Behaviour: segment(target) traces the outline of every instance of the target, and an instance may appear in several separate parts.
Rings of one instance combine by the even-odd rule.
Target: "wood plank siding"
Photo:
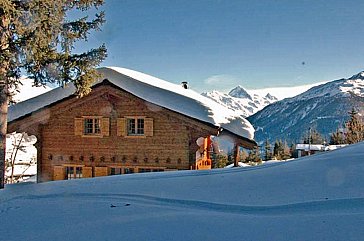
[[[197,138],[217,134],[219,128],[210,124],[199,121],[148,102],[112,85],[107,82],[95,86],[90,95],[82,98],[70,97],[33,113],[27,116],[10,122],[8,128],[9,132],[18,131],[24,131],[37,136],[38,140],[37,148],[42,152],[38,154],[38,181],[45,181],[66,179],[68,174],[77,176],[82,171],[82,177],[92,177],[135,172],[181,170],[190,169],[195,163],[195,154],[198,147],[196,143]],[[131,124],[127,124],[129,119],[134,119],[136,129],[128,129]],[[240,144],[244,146],[244,141],[240,140]],[[247,147],[252,143],[245,142]],[[74,169],[66,167],[76,167]]]

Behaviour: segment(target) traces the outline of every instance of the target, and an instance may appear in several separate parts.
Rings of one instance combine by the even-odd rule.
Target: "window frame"
[[[145,137],[145,117],[143,116],[127,116],[129,117],[125,117],[126,121],[126,127],[127,131],[126,132],[127,136],[132,137],[136,137],[140,136],[141,137]]]
[[[137,173],[135,171],[135,168],[133,167],[124,167],[123,170],[123,174],[128,174],[126,175],[131,174]]]
[[[65,170],[64,175],[65,173],[65,180],[82,179],[83,177],[83,166],[75,165],[64,165]]]
[[[118,167],[116,166],[114,167],[110,167],[110,174],[111,176],[116,175],[122,175],[123,173],[122,167]]]
[[[82,116],[83,130],[83,135],[88,136],[101,136],[102,134],[102,117],[96,116],[84,116],[83,118]],[[91,127],[86,126],[89,124],[91,124]],[[91,121],[91,123],[86,123],[88,122],[86,121]],[[91,130],[91,132],[86,131],[88,130]]]

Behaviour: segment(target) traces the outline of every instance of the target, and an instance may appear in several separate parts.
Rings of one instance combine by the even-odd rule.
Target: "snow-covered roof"
[[[12,100],[17,103],[35,97],[51,90],[52,90],[52,88],[47,86],[34,86],[33,80],[25,77],[21,77],[20,80],[21,84],[18,87],[17,91],[14,91],[14,95]]]
[[[296,150],[302,150],[309,151],[307,150],[315,151],[319,151],[324,150],[324,147],[326,146],[319,144],[297,144],[296,146]]]
[[[239,116],[233,111],[209,99],[190,89],[186,89],[179,85],[168,82],[149,75],[128,69],[116,67],[105,67],[97,69],[104,77],[93,84],[95,85],[101,83],[104,78],[118,87],[132,94],[149,102],[210,124],[220,127],[240,136],[253,140],[254,136],[254,127],[244,118]],[[9,107],[8,118],[9,122],[31,113],[47,106],[70,96],[75,92],[75,87],[71,84],[63,88],[60,87],[36,97]]]
[[[238,167],[252,167],[252,166],[242,162],[238,162]],[[233,168],[234,167],[234,163],[232,164],[230,164],[224,167],[225,168]]]
[[[316,151],[328,151],[333,150],[347,146],[347,144],[337,145],[330,145],[312,144],[297,144],[296,146],[296,150],[300,150],[309,151],[307,150]]]

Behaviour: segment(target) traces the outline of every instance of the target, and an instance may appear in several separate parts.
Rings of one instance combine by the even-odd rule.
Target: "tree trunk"
[[[4,188],[5,178],[5,163],[6,143],[7,123],[8,102],[8,95],[7,86],[4,84],[0,84],[0,189]]]

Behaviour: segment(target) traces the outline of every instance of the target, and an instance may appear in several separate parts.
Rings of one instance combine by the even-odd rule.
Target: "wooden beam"
[[[240,147],[236,142],[234,145],[234,167],[238,167],[238,163],[240,159],[240,156],[239,151]]]

